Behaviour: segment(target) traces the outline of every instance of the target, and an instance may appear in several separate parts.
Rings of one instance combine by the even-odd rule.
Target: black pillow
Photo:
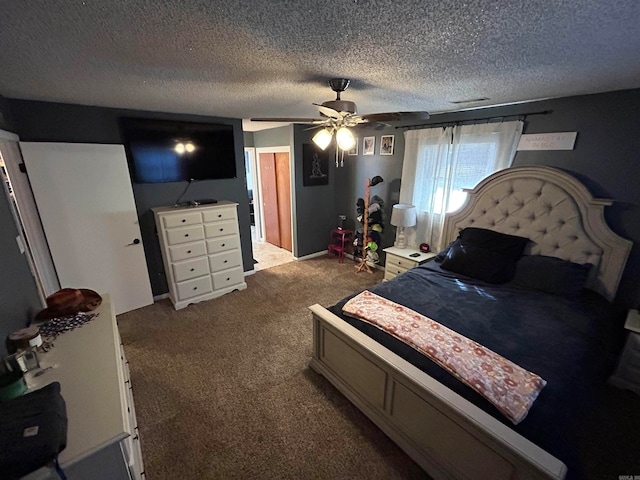
[[[544,292],[563,296],[569,298],[574,298],[580,295],[586,284],[592,264],[579,264],[553,257],[536,255],[528,255],[520,258],[517,263],[514,277],[511,283],[518,286],[539,290]]]
[[[512,278],[515,270],[515,263],[503,254],[479,247],[458,242],[453,244],[441,264],[443,269],[495,284],[507,282]]]
[[[435,261],[439,263],[443,261],[446,257],[452,246],[458,242],[460,240],[456,240],[452,242],[434,257],[434,261]]]
[[[505,283],[512,279],[514,275],[517,261],[520,257],[528,241],[527,238],[515,236],[480,228],[468,227],[461,231],[458,239],[450,245],[449,249],[441,264],[443,269],[451,271],[492,283]]]

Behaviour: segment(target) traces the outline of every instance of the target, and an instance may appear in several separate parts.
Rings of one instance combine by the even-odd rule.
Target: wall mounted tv
[[[120,123],[133,183],[158,183],[213,179],[225,179],[236,178],[236,164],[233,125],[198,123],[132,118],[121,118]]]

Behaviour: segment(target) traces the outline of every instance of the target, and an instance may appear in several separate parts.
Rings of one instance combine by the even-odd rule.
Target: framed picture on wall
[[[394,147],[394,135],[382,135],[381,138],[380,151],[380,155],[393,155]]]
[[[375,149],[375,136],[370,136],[372,137],[364,137],[363,142],[363,155],[374,155]]]
[[[329,153],[321,150],[313,144],[303,144],[303,186],[311,186],[328,185],[329,161]]]
[[[359,138],[356,137],[355,140],[355,144],[353,148],[347,151],[347,154],[351,156],[359,155],[358,154],[358,146]]]

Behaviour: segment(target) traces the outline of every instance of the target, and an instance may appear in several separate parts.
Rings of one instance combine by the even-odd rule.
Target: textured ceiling
[[[239,118],[262,117],[312,117],[318,115],[311,103],[335,98],[325,81],[333,76],[353,79],[343,98],[357,102],[359,113],[419,110],[434,112],[640,87],[640,0],[443,0],[439,1],[323,0],[172,0],[1,0],[0,21],[0,95],[15,98]],[[490,100],[458,104],[450,103],[484,97]]]

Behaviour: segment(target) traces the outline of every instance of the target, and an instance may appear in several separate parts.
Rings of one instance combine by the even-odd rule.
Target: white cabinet
[[[246,288],[243,269],[236,203],[222,201],[216,204],[191,207],[161,207],[153,209],[169,288],[169,296],[176,310],[183,308],[190,304],[218,297],[235,290],[242,290]]]
[[[405,272],[410,269],[418,266],[434,258],[437,255],[433,253],[423,253],[418,250],[408,247],[406,248],[390,247],[383,250],[386,254],[385,267],[385,273],[384,280],[389,280],[400,274]]]
[[[628,336],[616,370],[610,381],[614,385],[620,388],[628,389],[640,394],[640,312],[637,310],[629,310],[624,328],[628,330]]]
[[[38,354],[43,373],[36,377],[34,371],[28,373],[26,379],[29,389],[36,389],[55,381],[60,382],[62,395],[65,401],[68,421],[67,446],[59,455],[59,462],[69,480],[140,480],[145,478],[132,389],[128,365],[121,342],[110,297],[103,294],[103,301],[100,307],[93,312],[99,315],[75,330],[62,333],[54,341],[54,347],[47,352]],[[53,468],[41,468],[24,478],[29,480],[60,479]]]

